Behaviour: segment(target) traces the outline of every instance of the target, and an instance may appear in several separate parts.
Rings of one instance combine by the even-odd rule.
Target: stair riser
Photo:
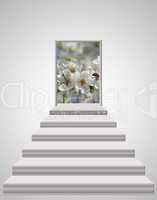
[[[95,122],[97,123],[93,122],[92,123],[88,122],[90,123],[86,122],[88,123],[80,122],[64,122],[66,123],[57,122],[59,123],[55,122],[41,122],[40,125],[41,129],[42,127],[44,128],[49,127],[47,128],[52,127],[108,127],[115,128],[117,127],[117,123],[115,122]]]
[[[24,149],[23,153],[23,157],[134,157],[135,155],[135,154],[134,150],[130,151],[121,151],[117,150],[113,151],[81,151],[77,151],[73,150],[69,151],[37,151],[25,151]]]
[[[123,167],[119,168],[113,167],[75,167],[76,168],[72,167],[15,167],[17,166],[13,167],[13,175],[145,175],[145,168],[143,167]]]
[[[49,114],[52,115],[107,115],[108,114],[107,111],[51,111],[53,110],[49,111]]]
[[[112,136],[94,135],[96,136],[90,135],[86,135],[88,136],[84,135],[83,136],[75,135],[74,136],[68,135],[58,135],[60,136],[56,135],[33,135],[32,137],[32,141],[125,141],[125,135]]]
[[[13,185],[15,186],[8,185],[4,185],[4,189],[3,192],[6,193],[35,193],[40,194],[38,193],[55,194],[114,194],[112,193],[119,194],[146,193],[153,193],[154,191],[154,189],[153,184],[143,185],[135,185],[137,184],[125,185],[99,185],[101,184],[96,185],[92,184],[93,185],[83,185],[85,184],[79,185],[81,184],[75,185],[63,185],[65,184],[60,185],[54,184],[56,185],[42,185],[44,184],[38,185],[32,185],[26,184],[28,185]]]

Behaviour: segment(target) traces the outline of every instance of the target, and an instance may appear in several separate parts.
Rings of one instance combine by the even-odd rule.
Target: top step
[[[82,104],[59,104],[51,110],[50,110],[49,114],[52,115],[107,115],[107,110],[106,110],[101,106],[98,104],[84,104],[80,103]]]

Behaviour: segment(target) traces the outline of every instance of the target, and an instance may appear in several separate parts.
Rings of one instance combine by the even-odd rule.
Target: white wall
[[[31,134],[39,128],[39,122],[48,112],[54,101],[54,89],[53,85],[54,69],[54,40],[103,40],[103,84],[104,106],[108,108],[115,118],[119,121],[119,126],[126,135],[129,144],[136,149],[136,156],[145,163],[147,175],[154,181],[157,182],[157,164],[155,151],[157,151],[157,59],[157,0],[65,0],[0,0],[0,92],[1,96],[0,103],[0,165],[1,184],[11,172],[11,166],[20,156],[23,145],[31,140]],[[155,200],[155,196],[145,198]],[[127,199],[135,199],[135,197],[127,197]],[[118,199],[126,199],[126,197],[121,197]],[[7,105],[13,104],[14,108]],[[19,92],[23,90],[23,95]],[[44,102],[48,103],[44,107]]]

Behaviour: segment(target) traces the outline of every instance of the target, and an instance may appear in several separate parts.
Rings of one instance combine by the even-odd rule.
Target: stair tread
[[[143,165],[141,162],[134,158],[23,158],[14,164],[14,167],[58,167],[56,166],[65,167],[123,167],[143,167]]]
[[[133,184],[139,185],[137,184],[148,185],[153,183],[146,177],[144,176],[11,176],[5,183],[4,185],[30,185],[28,184],[35,185],[53,185],[62,184],[60,185],[67,184],[86,184],[90,185],[94,184],[94,185],[98,184],[113,185],[135,185]]]
[[[85,103],[87,104],[81,103],[82,104],[78,103],[80,104],[74,103],[76,104],[59,104],[52,108],[52,111],[104,111],[105,109],[99,104],[95,104]]]
[[[105,142],[107,141],[99,142],[95,142],[97,141],[91,142],[91,141],[89,142],[85,141],[80,143],[80,142],[75,141],[71,142],[57,141],[52,141],[50,142],[33,142],[25,146],[24,149],[31,150],[41,149],[42,150],[55,150],[53,149],[60,150],[95,150],[108,150],[106,149],[112,150],[116,150],[127,149],[131,150],[126,143],[118,142]]]
[[[53,128],[41,128],[36,131],[37,132],[32,135],[49,135],[47,136],[52,135],[73,135],[71,136],[79,135],[83,136],[88,135],[92,135],[96,136],[101,135],[109,135],[107,136],[117,135],[115,136],[123,135],[119,129],[115,128],[101,128],[97,129],[88,127],[86,128],[80,128],[82,127],[75,129],[77,128],[67,128],[69,127],[63,128],[55,127]]]

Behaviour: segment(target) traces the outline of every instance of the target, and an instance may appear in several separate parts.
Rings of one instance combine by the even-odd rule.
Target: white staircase
[[[135,158],[135,153],[134,149],[128,147],[125,140],[125,135],[120,132],[117,128],[117,123],[110,118],[105,110],[100,106],[96,105],[94,109],[84,105],[78,108],[77,106],[72,107],[60,105],[51,111],[49,116],[40,124],[41,128],[32,137],[32,142],[23,148],[22,157],[12,168],[12,176],[4,184],[3,189],[4,193],[23,193],[30,194],[34,193],[57,194],[66,194],[64,193],[77,194],[109,194],[120,193],[124,194],[129,193],[154,193],[154,185],[145,175],[145,166]]]

